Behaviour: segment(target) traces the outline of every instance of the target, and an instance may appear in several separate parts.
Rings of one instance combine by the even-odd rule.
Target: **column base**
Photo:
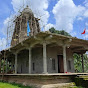
[[[48,74],[48,72],[44,72],[41,74]]]
[[[31,74],[33,73],[29,73],[27,74]]]

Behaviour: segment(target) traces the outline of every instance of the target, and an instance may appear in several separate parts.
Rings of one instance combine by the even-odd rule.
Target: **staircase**
[[[77,86],[83,86],[84,88],[88,88],[88,75],[77,75],[76,79],[75,77],[75,82]]]

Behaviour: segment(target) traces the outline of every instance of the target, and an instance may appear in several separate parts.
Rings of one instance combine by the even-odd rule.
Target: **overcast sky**
[[[31,8],[36,17],[39,17],[41,20],[41,27],[44,27],[44,30],[41,29],[42,31],[47,30],[51,27],[55,27],[58,30],[64,30],[71,34],[73,36],[78,38],[85,39],[85,37],[88,41],[88,29],[87,31],[88,25],[88,0],[24,0],[24,8],[27,5]],[[19,10],[22,10],[23,2],[23,0],[0,0],[0,46],[2,46],[2,48],[0,48],[0,49],[4,49],[6,45],[6,34],[7,26],[8,22],[12,16],[17,15]],[[84,30],[86,26],[86,33],[85,35],[81,35],[81,34]]]

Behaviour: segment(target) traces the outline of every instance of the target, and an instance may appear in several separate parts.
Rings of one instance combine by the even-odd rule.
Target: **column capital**
[[[15,55],[16,55],[19,53],[17,52],[12,53]]]
[[[64,43],[67,44],[71,42],[72,42],[72,38],[67,39],[63,40]]]
[[[28,49],[32,49],[32,46],[31,46],[29,47],[28,48]]]
[[[62,47],[64,48],[68,47],[66,48],[70,47],[70,44],[63,44]]]
[[[66,48],[68,46],[65,44],[61,47]]]
[[[42,43],[44,44],[42,45],[47,45],[46,41]]]

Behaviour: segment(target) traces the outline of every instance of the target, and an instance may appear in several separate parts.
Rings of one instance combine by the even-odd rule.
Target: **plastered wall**
[[[56,47],[47,47],[47,68],[48,66],[47,70],[48,68],[48,73],[58,73],[58,57],[57,56],[59,55],[63,55],[63,51],[62,47],[58,47],[54,46]],[[32,51],[32,57],[31,66],[31,70],[33,74],[36,73],[43,73],[43,48],[41,47],[36,47],[38,48],[33,48]],[[23,54],[19,54],[18,57],[18,73],[28,73],[29,63],[29,56],[28,58],[29,51],[25,51],[25,53]],[[67,48],[66,51],[67,51],[66,56],[67,54],[67,68],[68,72],[74,72],[74,65],[73,54],[71,50],[69,49],[71,48]],[[53,71],[52,66],[52,59],[55,59],[55,68]],[[70,64],[70,68],[69,66]]]

